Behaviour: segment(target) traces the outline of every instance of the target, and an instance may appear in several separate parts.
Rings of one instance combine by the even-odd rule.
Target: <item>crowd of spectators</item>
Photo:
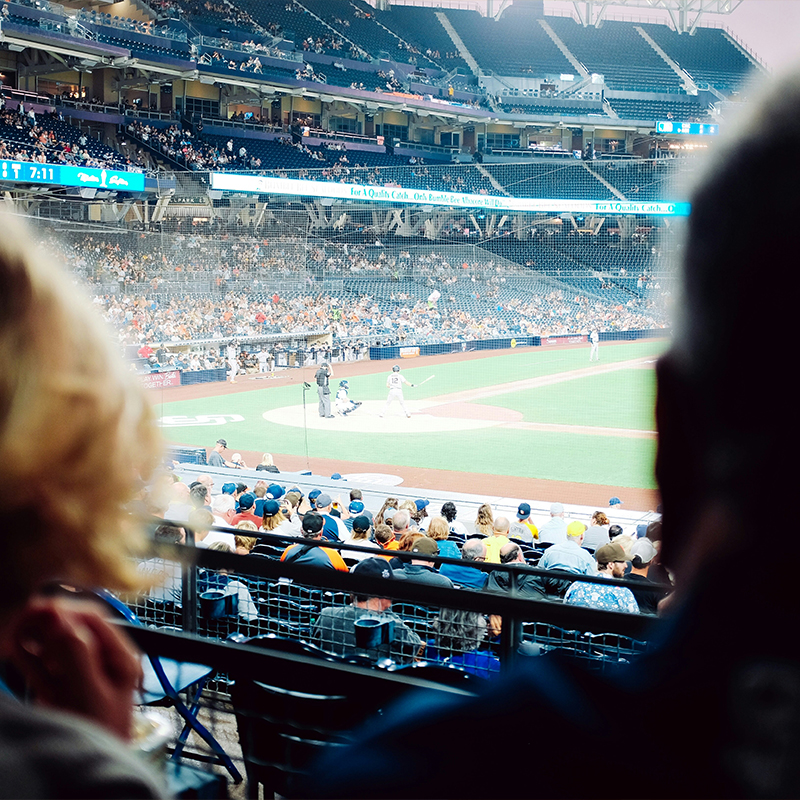
[[[202,141],[192,131],[175,124],[165,128],[160,128],[134,119],[125,128],[129,135],[149,146],[154,148],[173,161],[184,165],[189,169],[198,171],[218,169],[237,166],[244,169],[258,170],[261,166],[260,158],[253,157],[247,158],[247,151],[243,145],[235,149],[233,141],[229,140],[226,146],[218,147]]]
[[[217,64],[222,66],[226,66],[230,70],[259,74],[263,72],[262,64],[258,55],[251,55],[246,59],[238,61],[232,58],[228,59],[215,50],[211,53],[206,52],[199,57],[198,63],[205,65]]]
[[[185,18],[189,15],[201,18],[213,18],[215,21],[255,33],[261,33],[268,32],[274,35],[279,33],[279,27],[273,24],[268,31],[261,25],[244,9],[229,0],[166,0],[151,0],[151,5],[155,8],[173,13],[180,18]]]
[[[515,514],[497,513],[488,502],[480,505],[474,520],[459,519],[456,505],[448,500],[435,510],[429,500],[387,497],[383,503],[365,501],[362,491],[344,484],[342,493],[318,488],[307,492],[282,480],[270,454],[264,454],[261,467],[272,474],[266,480],[232,479],[222,484],[220,494],[213,494],[214,478],[202,474],[192,483],[184,483],[174,474],[164,476],[143,500],[153,515],[198,528],[199,513],[206,512],[197,546],[206,547],[225,536],[232,551],[330,570],[360,572],[365,561],[377,560],[400,579],[429,585],[497,593],[511,592],[511,571],[515,571],[516,592],[527,598],[632,614],[657,614],[659,602],[669,593],[672,577],[660,562],[661,522],[623,526],[612,522],[613,508],[595,512],[589,520],[567,519],[563,504],[553,502],[547,516],[532,515],[530,503],[520,502]],[[208,463],[224,470],[250,469],[239,453],[230,453],[227,440],[219,439],[211,451]],[[249,532],[284,536],[286,543],[276,550],[274,541],[241,541],[235,530],[208,532],[212,525],[236,529],[245,520]],[[341,641],[333,639],[321,620],[314,633],[316,643],[341,655]],[[499,620],[486,618],[480,645],[491,651],[491,640],[500,634]],[[430,560],[438,555],[463,562],[443,565]],[[530,565],[549,572],[543,575],[523,571]],[[631,588],[615,584],[622,578],[636,582]],[[397,552],[417,555],[408,559],[398,558]],[[352,546],[359,549],[334,547],[330,544]],[[494,567],[481,571],[477,565]],[[584,578],[602,578],[591,583]],[[181,589],[178,580],[172,590]]]
[[[0,159],[80,166],[104,169],[141,169],[141,165],[105,147],[99,148],[96,142],[91,143],[86,133],[66,126],[60,112],[54,111],[49,114],[36,114],[31,106],[26,112],[22,102],[13,110],[5,107],[4,101],[0,96]],[[69,130],[74,141],[61,135],[64,130]],[[89,150],[94,145],[94,154]]]
[[[310,246],[292,237],[276,241],[246,237],[213,238],[180,234],[166,239],[157,235],[127,234],[112,238],[80,234],[63,236],[54,247],[80,278],[95,289],[96,299],[125,345],[279,334],[289,335],[329,329],[337,341],[364,340],[411,344],[466,341],[515,335],[564,335],[592,330],[617,331],[664,326],[665,316],[657,297],[633,299],[625,305],[551,284],[533,286],[523,268],[513,272],[491,260],[462,262],[435,251],[388,250],[351,243]],[[348,276],[349,287],[336,294],[318,290],[314,275]],[[194,294],[189,290],[201,280],[217,288],[214,293]],[[289,282],[287,292],[280,294],[274,289],[281,275]]]

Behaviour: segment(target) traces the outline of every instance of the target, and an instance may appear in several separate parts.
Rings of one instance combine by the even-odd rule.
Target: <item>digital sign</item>
[[[373,186],[228,173],[210,173],[211,189],[222,191],[297,196],[303,196],[374,202],[456,207],[482,210],[626,215],[688,216],[691,204],[683,202],[632,202],[617,200],[575,200],[524,198],[414,189],[395,186]]]
[[[718,135],[720,127],[716,124],[664,121],[656,121],[656,133],[705,136],[712,135]]]
[[[0,181],[10,181],[22,183],[41,184],[70,187],[85,187],[113,191],[139,192],[144,191],[145,177],[143,173],[111,170],[76,166],[2,160],[0,164]]]

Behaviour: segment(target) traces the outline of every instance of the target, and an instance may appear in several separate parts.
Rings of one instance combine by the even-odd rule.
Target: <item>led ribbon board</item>
[[[523,198],[413,189],[400,187],[365,186],[353,184],[214,172],[210,174],[211,189],[230,192],[315,197],[398,204],[415,204],[501,211],[546,212],[564,213],[673,216],[689,216],[690,203],[668,202],[631,202],[615,200],[574,200]]]
[[[106,190],[134,192],[144,191],[146,177],[141,173],[74,166],[1,160],[0,165],[0,181],[9,181],[32,184],[44,184],[69,187],[85,187]]]
[[[714,135],[718,135],[720,127],[716,124],[664,121],[656,121],[656,132],[666,134],[697,135],[703,136]]]

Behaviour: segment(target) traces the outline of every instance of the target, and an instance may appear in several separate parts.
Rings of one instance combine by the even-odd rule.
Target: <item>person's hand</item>
[[[86,601],[64,598],[34,598],[19,615],[11,632],[11,659],[28,683],[38,703],[82,716],[113,732],[125,740],[129,740],[132,732],[134,693],[140,686],[143,678],[140,656],[124,632],[106,620],[99,609]]]
[[[303,516],[313,510],[307,496],[304,496],[299,504],[297,512],[299,516]]]

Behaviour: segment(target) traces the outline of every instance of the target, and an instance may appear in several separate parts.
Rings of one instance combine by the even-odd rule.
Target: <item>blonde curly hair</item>
[[[0,488],[0,521],[13,567],[6,576],[7,596],[21,602],[40,585],[51,580],[124,589],[137,585],[135,569],[127,555],[142,549],[142,529],[126,508],[156,467],[161,454],[161,441],[145,391],[127,367],[102,319],[55,261],[34,246],[24,226],[12,217],[0,215],[0,392],[0,462],[5,466]]]

